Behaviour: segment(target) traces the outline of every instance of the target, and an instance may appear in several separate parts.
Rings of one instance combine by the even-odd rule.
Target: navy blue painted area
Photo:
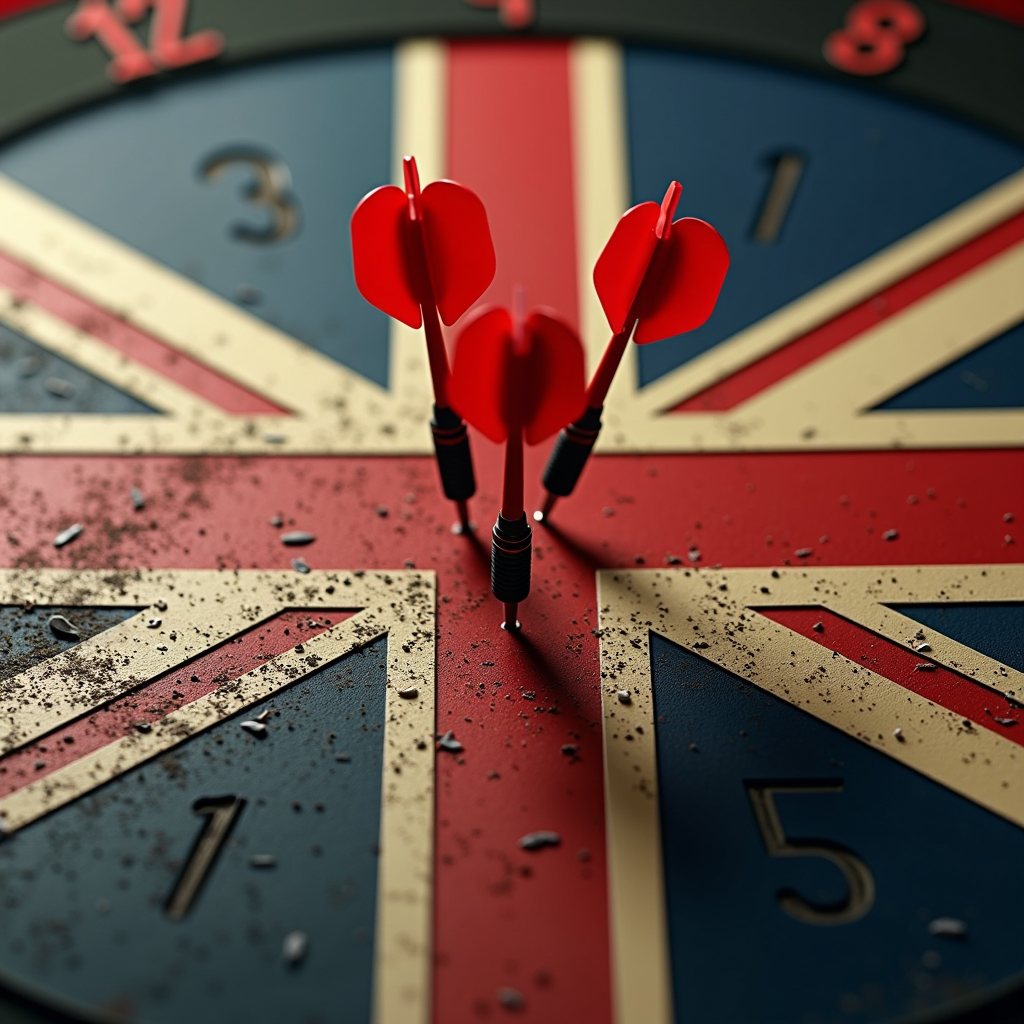
[[[128,95],[16,142],[0,153],[0,170],[113,235],[234,302],[260,296],[249,308],[253,313],[382,385],[387,383],[387,319],[359,296],[352,275],[348,223],[354,206],[366,191],[391,179],[392,58],[390,49],[366,49],[236,70]],[[267,211],[246,201],[245,191],[254,181],[245,167],[231,167],[213,182],[204,180],[198,171],[209,156],[232,146],[254,147],[287,162],[303,222],[297,235],[279,244],[256,245],[235,239],[231,226],[241,223],[259,229],[268,223]]]
[[[0,680],[9,678],[29,669],[34,665],[73,647],[79,641],[56,634],[48,624],[51,616],[63,615],[76,629],[81,640],[88,639],[126,620],[136,613],[136,608],[96,608],[57,606],[36,606],[32,607],[0,605]]]
[[[1016,670],[1024,672],[1024,603],[1004,602],[994,603],[893,605],[894,610],[920,623],[928,628],[951,638]]]
[[[1024,322],[880,404],[875,408],[885,410],[914,409],[999,409],[1024,407]]]
[[[52,353],[4,325],[0,325],[0,413],[91,413],[144,415],[157,413],[153,408]]]
[[[1024,857],[1024,831],[748,683],[657,636],[652,636],[660,795],[672,971],[677,1020],[689,1024],[742,1021],[746,1024],[843,1024],[903,1020],[912,1013],[940,1008],[977,996],[1024,969],[1019,923],[1024,887],[1018,868]],[[743,781],[774,779],[842,779],[844,792],[778,795],[775,800],[787,838],[826,839],[847,845],[865,861],[876,879],[877,899],[869,913],[857,922],[825,928],[801,923],[779,909],[775,893],[792,887],[808,900],[825,903],[842,899],[846,888],[838,868],[819,858],[769,858],[765,850]],[[927,923],[942,915],[966,921],[969,935],[964,942],[930,936]]]
[[[160,1024],[366,1024],[370,1015],[383,740],[386,640],[321,669],[265,704],[251,709],[20,832],[0,847],[0,900],[5,925],[0,936],[0,970],[83,1006],[130,1009],[132,1018]],[[240,795],[248,801],[190,913],[182,922],[167,919],[163,906],[205,820],[191,811],[197,798]],[[304,962],[289,969],[282,957],[282,941],[293,929],[307,933],[310,949]],[[266,708],[272,709],[265,740],[253,738],[238,725]],[[276,868],[255,869],[248,862],[253,853],[276,856]]]
[[[708,56],[632,47],[625,56],[632,201],[659,200],[673,177],[684,184],[679,214],[697,216],[715,225],[728,244],[732,263],[716,310],[706,325],[691,333],[640,349],[640,383],[649,383],[1024,166],[1024,149],[976,128],[885,96],[783,70]],[[799,152],[808,161],[778,240],[772,244],[756,243],[751,236],[768,188],[771,156],[783,152]]]

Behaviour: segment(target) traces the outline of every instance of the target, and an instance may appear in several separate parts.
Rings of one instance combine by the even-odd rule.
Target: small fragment
[[[699,562],[702,556],[700,550],[695,547],[691,547],[688,552],[687,557],[690,563],[695,563]]]
[[[1014,514],[1011,512],[1005,512],[1002,517],[1004,522],[1014,522]]]
[[[311,571],[310,567],[306,561],[300,557],[295,557],[291,562],[293,570],[302,574],[307,574]]]
[[[287,546],[302,546],[307,545],[315,541],[317,537],[313,534],[305,531],[292,531],[281,535],[280,539],[283,544]]]
[[[276,867],[277,863],[276,856],[269,854],[254,854],[249,857],[249,865],[254,868],[267,869]]]
[[[29,378],[37,375],[43,368],[43,361],[39,356],[27,355],[18,360],[16,366],[19,377],[24,378]]]
[[[882,539],[886,541],[892,541],[898,538],[899,534],[896,529],[890,529],[885,531],[882,535]]]
[[[812,628],[815,632],[822,633],[824,630],[824,625],[822,621],[819,621],[813,624]]]
[[[144,495],[140,488],[133,486],[130,492],[130,497],[133,509],[136,511],[140,511],[145,508],[146,500]]]
[[[296,930],[289,933],[285,937],[282,948],[282,956],[289,965],[297,965],[306,957],[309,945],[308,937],[304,932]]]
[[[627,690],[621,690],[617,692],[617,698],[620,703],[626,705],[631,704],[632,700],[631,693]]]
[[[521,992],[516,989],[509,987],[501,987],[497,993],[497,1000],[500,1005],[507,1009],[517,1011],[522,1010],[525,1006],[525,999]]]
[[[814,549],[810,547],[795,549],[794,554],[795,557],[802,559],[810,557],[813,553]]]
[[[268,729],[264,723],[254,720],[247,720],[240,723],[240,727],[252,735],[259,738],[265,738]]]
[[[137,721],[133,723],[134,728],[139,732],[145,734],[151,732],[152,727],[150,723],[143,721]]]
[[[72,622],[62,615],[51,615],[48,621],[48,625],[52,633],[56,636],[62,639],[68,639],[77,641],[81,639],[81,635],[78,629]]]
[[[679,556],[671,554],[666,554],[664,560],[667,565],[679,565],[683,564],[683,559]]]
[[[932,649],[930,644],[928,642],[921,640],[922,641],[917,641],[913,644],[915,652],[924,652],[929,651]]]
[[[903,729],[898,727],[893,730],[893,735],[897,741],[901,742],[905,742],[902,730]]]
[[[148,619],[146,624],[147,628],[154,629],[159,628],[162,624],[162,619],[158,617],[153,617]]]
[[[573,757],[577,755],[580,747],[576,744],[565,744],[561,746],[561,753],[566,756]]]
[[[45,382],[45,387],[47,391],[56,397],[66,399],[70,399],[74,397],[76,391],[75,387],[71,382],[59,377],[49,377]]]
[[[966,938],[968,930],[966,923],[960,919],[949,917],[939,917],[929,922],[928,929],[930,935],[961,939]]]
[[[523,850],[534,851],[550,846],[558,846],[561,842],[561,836],[556,832],[545,830],[528,833],[519,839],[518,844]]]
[[[1006,718],[994,717],[994,721],[998,724],[1004,726],[1015,726],[1019,723],[1016,719]]]
[[[275,528],[280,528],[283,524],[283,517],[279,514],[272,517],[268,520],[269,525]]]
[[[61,548],[74,540],[84,532],[84,526],[78,522],[58,533],[53,542],[55,548]]]
[[[449,730],[437,740],[437,748],[446,752],[457,753],[464,750],[463,745],[455,739],[453,730]]]
[[[339,753],[335,755],[335,761],[342,763],[348,763],[352,761],[351,755],[347,753]]]
[[[388,507],[381,505],[375,507],[375,512],[378,517],[385,518],[388,516],[389,512]]]
[[[937,666],[932,663],[917,663],[915,667],[915,671],[932,672],[936,670]]]
[[[413,685],[397,690],[399,697],[406,699],[413,699],[418,697],[418,688]]]
[[[287,436],[278,432],[265,432],[263,435],[263,439],[265,443],[279,445],[287,442]]]

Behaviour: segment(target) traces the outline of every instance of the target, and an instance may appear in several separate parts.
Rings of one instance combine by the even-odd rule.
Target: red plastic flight
[[[466,425],[451,411],[448,395],[450,370],[440,323],[453,324],[487,288],[494,276],[495,256],[483,203],[470,189],[447,180],[433,182],[421,190],[414,157],[403,158],[405,190],[389,185],[375,189],[363,198],[354,211],[350,223],[355,281],[362,295],[377,308],[413,328],[424,326],[434,395],[434,419],[431,425],[445,496],[457,502],[463,530],[469,527],[466,501],[476,490]]]
[[[600,432],[602,406],[631,336],[637,344],[646,344],[698,328],[709,318],[715,306],[729,266],[729,255],[724,240],[709,223],[689,216],[672,222],[683,186],[673,180],[661,204],[646,202],[629,209],[620,219],[596,263],[593,275],[595,287],[613,334],[586,393],[586,413],[560,433],[542,479],[548,494],[538,520],[549,514],[558,498],[571,494]]]
[[[506,444],[501,510],[492,534],[491,582],[493,595],[505,605],[505,629],[517,629],[516,606],[529,594],[533,536],[524,509],[523,444],[536,445],[579,416],[585,406],[585,374],[583,346],[574,330],[557,316],[539,309],[523,316],[521,291],[517,291],[515,312],[493,307],[479,310],[465,326],[457,339],[450,393],[453,407],[492,441]]]

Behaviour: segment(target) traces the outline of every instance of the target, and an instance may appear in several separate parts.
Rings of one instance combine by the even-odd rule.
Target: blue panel
[[[192,740],[161,759],[127,773],[91,795],[22,830],[0,848],[0,904],[4,911],[0,969],[82,1006],[130,1009],[132,1018],[160,1024],[265,1024],[330,1021],[339,1024],[368,1024],[370,1015],[383,740],[386,641],[382,640],[336,664],[319,670],[264,705],[273,710],[263,741],[249,736],[237,723],[262,711],[259,706]],[[205,821],[191,811],[194,800],[227,795],[242,796],[247,802],[189,914],[181,921],[168,920],[163,907]],[[294,929],[307,933],[310,948],[305,961],[289,970],[282,957],[282,940]],[[277,867],[258,869],[248,863],[251,854],[273,854]],[[347,763],[335,759],[340,751],[352,756]]]
[[[145,415],[157,413],[151,407],[54,354],[5,326],[0,324],[0,413],[89,413]]]
[[[689,1024],[741,1021],[745,1024],[844,1024],[904,1020],[909,1014],[961,1005],[1024,969],[1024,949],[1019,940],[1020,907],[1024,904],[1024,831],[691,653],[653,635],[651,648],[656,711],[659,779],[672,971],[677,1020]],[[743,782],[776,779],[842,779],[842,793],[780,794],[774,800],[788,839],[825,839],[844,844],[862,858],[874,876],[878,895],[871,911],[854,923],[824,927],[803,923],[784,913],[775,899],[779,889],[793,888],[809,901],[825,903],[843,899],[846,884],[836,867],[819,857],[768,857]],[[966,942],[931,936],[927,924],[937,917],[954,917],[967,923]],[[998,881],[997,885],[979,884],[979,874]]]
[[[34,665],[73,647],[78,641],[53,633],[48,624],[50,616],[62,615],[76,628],[81,640],[88,639],[124,621],[136,613],[136,608],[94,608],[55,606],[37,606],[31,607],[0,605],[0,680],[9,678],[29,669]]]
[[[895,611],[1019,671],[1024,672],[1024,603],[980,603],[968,604],[892,605]]]
[[[389,49],[369,49],[235,70],[162,88],[141,90],[10,145],[0,155],[0,170],[119,238],[231,300],[258,298],[250,311],[384,386],[387,381],[387,321],[357,294],[351,267],[348,221],[355,204],[366,191],[390,179],[392,59]],[[279,244],[259,245],[239,240],[231,232],[235,224],[266,227],[268,211],[247,202],[243,191],[254,182],[245,167],[228,168],[212,183],[198,173],[208,157],[232,146],[254,147],[284,160],[290,169],[302,219],[299,234]]]
[[[913,409],[1003,409],[1024,407],[1024,322],[877,406],[884,410]]]
[[[1024,150],[974,127],[859,88],[812,79],[798,73],[705,56],[630,47],[625,54],[633,202],[660,199],[672,177],[684,185],[679,213],[708,219],[725,237],[733,261],[715,313],[702,329],[640,350],[641,382],[645,385],[921,226],[1024,165]],[[756,243],[751,236],[769,184],[769,158],[781,152],[799,152],[808,161],[777,243]]]

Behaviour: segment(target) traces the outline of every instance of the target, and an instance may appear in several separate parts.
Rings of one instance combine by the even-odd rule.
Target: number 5
[[[844,899],[832,904],[819,904],[809,901],[792,889],[781,889],[776,897],[782,910],[798,921],[816,926],[832,926],[852,923],[862,918],[870,911],[875,899],[875,884],[871,871],[860,857],[844,845],[825,839],[790,839],[786,837],[774,799],[775,793],[841,793],[844,785],[838,780],[767,780],[745,782],[757,823],[768,854],[773,857],[820,857],[835,865],[843,874],[848,891]]]

